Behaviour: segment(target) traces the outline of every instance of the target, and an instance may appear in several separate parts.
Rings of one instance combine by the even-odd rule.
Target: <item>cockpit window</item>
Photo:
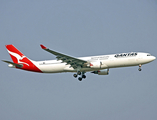
[[[151,54],[147,54],[147,56],[151,56]]]

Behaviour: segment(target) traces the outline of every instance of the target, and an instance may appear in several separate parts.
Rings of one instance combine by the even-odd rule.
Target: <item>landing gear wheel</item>
[[[140,68],[137,70],[141,71],[143,69]]]
[[[80,77],[77,79],[80,81],[82,81],[82,78]]]
[[[81,72],[79,71],[76,73],[79,75],[81,75]]]
[[[81,75],[83,76],[81,77],[85,79],[86,77],[86,75]]]
[[[77,78],[77,74],[72,75],[76,78]]]
[[[142,70],[141,67],[143,65],[139,64],[139,69],[137,70],[141,71]]]

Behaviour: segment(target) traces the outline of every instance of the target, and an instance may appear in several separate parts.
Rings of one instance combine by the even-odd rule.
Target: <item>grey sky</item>
[[[77,57],[82,56],[87,56],[136,51],[148,52],[157,57],[157,51],[156,47],[157,43],[157,4],[156,0],[99,0],[95,1],[85,0],[82,1],[66,0],[31,1],[27,0],[22,1],[18,0],[10,1],[2,0],[0,3],[0,49],[1,53],[0,60],[11,60],[11,59],[5,47],[6,44],[13,44],[28,57],[34,60],[45,60],[54,59],[56,57],[42,50],[39,45],[42,44],[54,50]],[[48,74],[43,74],[35,73],[8,68],[6,63],[0,62],[1,67],[0,68],[1,75],[0,84],[0,120],[41,120],[45,119],[62,120],[103,120],[107,119],[112,120],[157,120],[157,73],[157,59],[151,63],[142,66],[142,70],[140,73],[137,67],[110,69],[110,74],[107,76],[100,76],[89,73],[87,73],[87,77],[84,81],[80,82],[72,76],[74,73]]]

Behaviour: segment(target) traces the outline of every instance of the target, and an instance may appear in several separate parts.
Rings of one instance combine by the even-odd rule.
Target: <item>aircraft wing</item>
[[[53,54],[56,56],[57,60],[62,60],[63,63],[67,63],[68,66],[68,64],[72,66],[70,67],[73,67],[75,69],[79,66],[83,67],[87,67],[88,64],[87,61],[83,60],[73,57],[72,57],[68,55],[63,54],[49,49],[42,45],[40,45],[43,50],[44,48],[44,50]]]

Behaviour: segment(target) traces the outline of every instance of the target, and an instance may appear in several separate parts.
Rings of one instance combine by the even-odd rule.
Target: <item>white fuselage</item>
[[[136,66],[148,63],[156,59],[155,57],[150,55],[151,54],[139,52],[133,52],[131,53],[124,53],[120,54],[104,55],[97,56],[85,57],[80,57],[79,59],[85,60],[89,62],[90,63],[96,64],[96,65],[100,63],[100,66],[98,66],[94,67],[90,66],[86,68],[82,68],[78,70],[82,71],[86,72],[90,71],[94,71],[99,70],[112,68],[123,67]],[[69,72],[76,72],[77,70],[72,67],[71,67],[65,63],[61,63],[63,62],[60,60],[59,61],[55,60],[49,60],[45,61],[41,61],[35,62],[37,61],[31,61],[44,73],[52,73]]]

